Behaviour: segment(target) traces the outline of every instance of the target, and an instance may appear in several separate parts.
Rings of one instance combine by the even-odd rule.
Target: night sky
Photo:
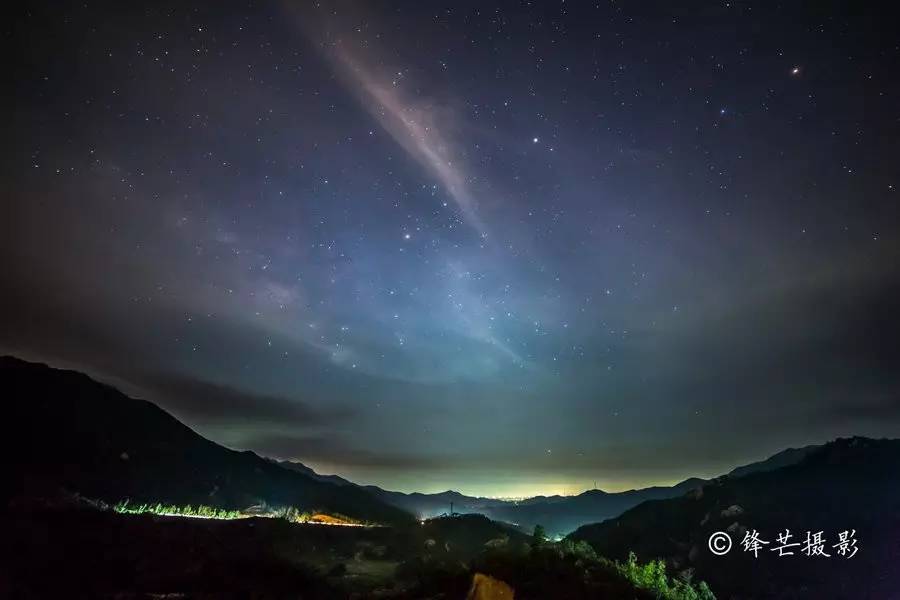
[[[386,3],[180,2],[136,9],[129,3],[52,3],[11,9],[2,29],[7,47],[0,266],[0,351],[89,373],[135,396],[153,400],[214,441],[393,489],[505,495],[576,493],[595,485],[612,490],[718,474],[781,449],[847,435],[900,436],[900,175],[900,35],[875,3],[777,2],[451,2]]]

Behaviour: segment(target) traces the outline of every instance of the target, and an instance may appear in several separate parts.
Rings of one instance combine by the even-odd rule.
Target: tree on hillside
[[[538,546],[542,544],[547,541],[547,537],[546,532],[543,526],[537,523],[534,528],[532,538],[532,546]]]

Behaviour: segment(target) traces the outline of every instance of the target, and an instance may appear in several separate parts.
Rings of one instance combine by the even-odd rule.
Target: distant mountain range
[[[719,478],[683,496],[641,504],[606,522],[583,526],[570,535],[572,540],[589,542],[601,555],[623,559],[633,550],[641,560],[662,557],[679,569],[693,569],[698,577],[707,581],[721,598],[896,598],[900,589],[900,543],[900,440],[878,440],[856,437],[779,453],[763,464],[735,470],[737,474]],[[732,538],[733,548],[726,556],[716,556],[709,550],[708,541],[713,532],[725,532]],[[824,551],[832,557],[808,556],[803,552],[807,532],[823,532]],[[851,558],[840,555],[836,546],[842,532],[852,532],[859,551]],[[745,551],[740,542],[755,530],[766,543],[757,558]],[[793,555],[780,556],[772,550],[780,545],[778,536],[790,529]]]
[[[452,510],[459,513],[478,513],[528,531],[539,523],[552,535],[578,530],[573,536],[607,544],[608,536],[597,534],[627,522],[632,510],[649,511],[661,501],[684,502],[699,490],[742,488],[736,481],[777,480],[786,469],[807,463],[829,446],[810,446],[782,451],[763,461],[739,467],[712,482],[693,478],[670,487],[660,486],[615,493],[592,489],[575,496],[540,496],[519,502],[467,496],[453,490],[434,494],[393,492],[374,486],[360,486],[336,475],[322,475],[297,461],[274,461],[249,452],[236,452],[205,439],[150,402],[130,398],[81,374],[5,357],[0,359],[0,390],[5,398],[5,436],[19,440],[17,450],[23,458],[12,465],[14,493],[35,494],[62,488],[95,499],[113,502],[128,498],[133,501],[207,505],[241,509],[261,503],[340,513],[356,518],[389,523],[447,514]],[[667,556],[673,549],[650,547],[646,551]]]
[[[325,475],[317,473],[311,468],[298,461],[281,460],[269,459],[274,463],[286,469],[302,474],[318,481],[340,486],[356,486],[356,484],[337,475]]]
[[[492,518],[516,524],[521,527],[530,528],[537,524],[543,525],[548,533],[558,535],[570,532],[583,524],[596,522],[617,516],[626,510],[648,500],[677,497],[703,484],[702,479],[690,479],[670,487],[653,487],[614,493],[608,493],[601,490],[589,490],[575,496],[567,497],[552,497],[545,500],[511,504],[490,509],[485,513]]]
[[[691,478],[672,486],[658,486],[612,493],[594,489],[572,496],[539,496],[517,501],[467,496],[456,491],[448,491],[437,493],[405,493],[385,490],[376,486],[363,486],[366,490],[385,502],[422,518],[448,514],[452,510],[459,513],[478,513],[516,526],[527,532],[540,523],[550,534],[566,534],[585,524],[596,523],[615,517],[647,500],[657,500],[678,497],[707,483],[705,479]],[[764,472],[795,464],[820,446],[807,446],[802,448],[784,450],[764,460],[739,467],[728,473],[726,477],[740,477],[758,472]],[[320,475],[302,463],[284,461],[281,465],[316,478],[341,485],[355,485],[351,482],[336,475]]]
[[[581,525],[610,518],[646,500],[676,497],[703,484],[705,480],[693,478],[670,487],[653,487],[616,493],[609,493],[599,490],[590,490],[574,496],[539,496],[518,501],[468,496],[452,490],[436,493],[407,493],[385,490],[376,486],[368,485],[360,487],[384,502],[401,509],[421,519],[454,513],[465,514],[480,514],[515,526],[527,532],[540,523],[550,534],[564,534],[572,531]],[[357,486],[352,482],[336,475],[321,475],[302,463],[295,461],[279,461],[278,465],[318,480],[341,486]]]
[[[412,522],[412,516],[357,487],[336,485],[293,469],[289,470],[255,454],[231,450],[205,439],[150,402],[130,398],[77,372],[60,370],[3,356],[0,360],[0,396],[4,397],[3,436],[8,440],[15,439],[18,459],[9,466],[14,484],[7,493],[28,496],[53,495],[62,491],[112,503],[127,499],[137,502],[207,505],[230,509],[243,509],[260,503],[343,514],[357,519],[387,523]]]

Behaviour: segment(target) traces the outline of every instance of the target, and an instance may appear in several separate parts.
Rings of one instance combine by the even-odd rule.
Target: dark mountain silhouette
[[[365,489],[386,502],[416,515],[421,518],[428,518],[450,513],[452,503],[454,512],[487,514],[486,512],[489,508],[509,504],[505,500],[467,496],[452,490],[436,493],[405,493],[385,490],[376,486],[365,486]]]
[[[527,532],[540,523],[550,534],[567,534],[582,526],[615,517],[645,501],[678,497],[708,482],[704,479],[690,478],[673,486],[656,486],[612,493],[596,489],[572,496],[537,496],[515,501],[500,499],[468,496],[453,490],[435,493],[406,493],[387,490],[371,485],[361,487],[386,503],[422,518],[429,518],[453,512],[464,514],[481,514],[496,520],[516,525]],[[763,460],[736,467],[724,477],[741,477],[752,473],[768,471],[797,463],[820,446],[811,445],[806,447],[786,449]],[[298,461],[279,461],[282,467],[302,473],[315,479],[340,485],[358,485],[337,475],[322,475]]]
[[[525,502],[509,504],[488,508],[486,514],[492,518],[515,524],[525,529],[530,529],[539,523],[551,534],[566,534],[587,523],[600,521],[617,516],[629,509],[647,500],[662,499],[680,496],[702,485],[704,480],[692,478],[670,487],[659,486],[614,493],[610,493],[595,489],[570,497],[550,497],[543,500],[531,499]]]
[[[531,531],[535,525],[542,525],[551,535],[568,533],[580,526],[613,517],[646,500],[676,497],[703,484],[704,480],[693,478],[670,487],[653,487],[616,493],[609,493],[599,490],[590,490],[574,496],[539,496],[518,501],[466,496],[456,491],[448,491],[432,494],[392,492],[371,485],[365,488],[386,502],[423,518],[449,513],[452,505],[453,512],[481,514],[498,521],[512,524],[526,531]]]
[[[531,537],[481,515],[473,514],[450,517],[443,517],[426,520],[419,529],[429,538],[444,546],[443,551],[448,552],[462,559],[475,555],[484,550],[486,541],[506,538],[508,542],[515,544],[521,544],[529,541]]]
[[[462,513],[479,513],[496,520],[514,524],[524,530],[530,531],[534,526],[540,524],[551,534],[566,534],[581,526],[615,517],[645,501],[678,497],[705,484],[707,480],[696,478],[690,478],[673,486],[658,486],[611,493],[596,489],[572,496],[538,496],[516,501],[467,496],[453,490],[431,494],[388,491],[375,486],[364,487],[386,502],[421,517],[429,517],[450,512],[451,501],[454,511]],[[802,448],[788,449],[763,460],[739,467],[728,473],[726,477],[740,477],[751,473],[771,470],[796,463],[819,446],[808,446]]]
[[[451,512],[463,514],[480,514],[495,520],[514,525],[522,530],[530,532],[535,525],[542,525],[551,534],[566,534],[583,525],[614,517],[646,500],[676,497],[702,485],[706,480],[692,478],[670,487],[659,486],[614,493],[610,493],[599,490],[590,490],[574,496],[539,496],[515,501],[483,497],[468,496],[453,490],[436,493],[406,493],[386,490],[376,486],[370,485],[360,487],[386,503],[401,509],[422,519],[445,515]],[[295,461],[276,462],[282,467],[305,474],[315,479],[342,485],[357,485],[336,475],[321,475],[302,463]]]
[[[470,496],[451,490],[435,493],[406,493],[387,490],[370,484],[362,487],[385,502],[421,518],[428,518],[449,513],[452,505],[453,511],[466,514],[475,513],[517,525],[528,531],[539,523],[552,533],[568,533],[583,525],[594,523],[614,517],[646,500],[673,498],[704,485],[708,480],[697,478],[690,478],[673,486],[656,486],[612,493],[594,489],[572,496],[536,496],[517,501]],[[751,473],[771,470],[799,462],[807,453],[821,446],[811,445],[806,447],[786,449],[764,460],[737,467],[728,473],[726,477],[740,477]],[[306,474],[316,479],[342,485],[357,485],[337,475],[321,475],[299,461],[280,461],[281,466]]]
[[[657,486],[612,493],[596,489],[572,496],[537,496],[515,501],[500,499],[468,496],[452,490],[436,493],[406,493],[387,490],[373,485],[360,486],[385,502],[421,518],[429,518],[448,513],[452,510],[462,514],[481,514],[496,520],[516,525],[527,532],[540,523],[550,534],[567,534],[582,526],[615,517],[645,501],[678,497],[708,482],[704,479],[690,478],[673,486]],[[804,447],[787,449],[763,460],[738,467],[729,472],[725,477],[739,477],[757,472],[768,471],[795,463],[820,446],[811,445]],[[337,475],[321,475],[299,461],[280,461],[279,465],[320,480],[342,485],[357,485]]]
[[[0,359],[0,394],[4,399],[4,438],[16,440],[16,453],[21,458],[12,464],[13,494],[27,495],[53,493],[61,490],[112,503],[125,499],[141,502],[205,505],[240,510],[261,503],[277,506],[293,506],[301,510],[319,510],[377,522],[411,522],[412,517],[355,486],[339,486],[282,467],[251,452],[237,452],[208,441],[152,403],[131,398],[80,373],[55,369],[5,356]]]
[[[72,494],[112,503],[123,499],[241,509],[262,503],[344,514],[360,519],[408,526],[347,534],[343,554],[328,563],[330,568],[370,551],[376,564],[395,561],[406,576],[445,584],[448,576],[462,585],[472,578],[468,567],[458,568],[486,548],[508,547],[514,555],[527,545],[523,536],[490,519],[514,523],[526,530],[540,523],[552,534],[588,521],[603,521],[580,527],[568,538],[589,543],[599,554],[623,561],[633,550],[641,561],[664,557],[676,571],[693,570],[696,578],[707,580],[720,598],[893,598],[898,585],[895,566],[900,558],[900,440],[840,439],[827,444],[786,450],[710,481],[690,479],[671,487],[656,487],[611,494],[594,489],[575,496],[537,497],[518,502],[466,496],[452,490],[438,494],[407,494],[356,485],[338,476],[318,474],[301,463],[276,461],[228,449],[203,438],[152,403],[131,398],[84,375],[6,357],[0,359],[0,392],[5,401],[3,435],[18,457],[10,466],[13,484],[4,493],[4,505],[12,509],[7,526],[30,554],[19,562],[22,571],[43,551],[30,536],[34,528],[61,529],[59,540],[90,534],[92,520],[124,529],[137,527],[155,553],[184,531],[206,536],[203,549],[220,543],[219,531],[235,532],[231,545],[254,531],[264,547],[269,534],[287,540],[276,556],[254,563],[250,552],[242,559],[277,588],[320,584],[316,573],[292,572],[292,553],[307,532],[342,528],[289,529],[287,524],[226,523],[172,525],[157,540],[153,519],[71,509],[46,511],[32,500]],[[106,562],[121,535],[114,532],[84,541],[102,555],[90,568],[112,573]],[[801,549],[807,532],[822,531],[830,558],[804,556]],[[734,547],[727,556],[714,556],[706,546],[711,532],[728,531]],[[755,529],[768,544],[756,559],[740,548],[744,534]],[[452,501],[454,511],[483,513],[416,524],[411,514],[449,512]],[[853,559],[837,555],[838,534],[851,530],[859,548]],[[793,534],[794,556],[780,557],[770,552],[785,528]],[[227,574],[228,552],[203,567]],[[501,575],[530,572],[517,563],[514,570],[496,568]],[[41,581],[36,571],[24,579]],[[314,547],[309,558],[320,557]]]
[[[769,471],[779,468],[792,465],[797,463],[804,459],[808,454],[820,448],[822,445],[808,445],[808,446],[797,448],[789,448],[775,454],[764,460],[738,467],[729,472],[726,476],[731,478],[742,477],[753,473]]]
[[[662,557],[679,569],[692,568],[698,577],[707,580],[720,598],[884,598],[895,597],[900,585],[896,568],[900,554],[900,440],[877,440],[855,437],[808,449],[798,462],[770,470],[758,470],[739,477],[721,477],[680,498],[646,502],[611,520],[578,528],[569,538],[589,542],[599,554],[622,559],[633,550],[641,560]],[[822,531],[830,558],[807,556],[801,552],[807,533]],[[719,531],[728,532],[734,542],[731,552],[724,556],[712,555],[707,546],[711,533]],[[841,557],[835,547],[841,532],[854,530],[859,549],[853,558]],[[757,529],[760,538],[771,543],[755,558],[740,546],[745,534]],[[769,549],[778,545],[777,536],[788,529],[794,537],[789,542],[801,542],[793,556],[780,556]]]
[[[653,487],[616,493],[609,493],[599,490],[590,490],[574,496],[539,496],[519,501],[513,501],[467,496],[455,491],[449,491],[433,494],[391,492],[370,485],[365,488],[386,502],[424,518],[450,512],[451,501],[454,512],[482,514],[496,520],[513,524],[528,532],[540,523],[551,534],[565,534],[582,525],[613,517],[646,500],[675,497],[699,486],[704,482],[700,479],[690,479],[671,487]]]
[[[263,502],[273,505],[292,505],[303,510],[319,509],[371,520],[392,520],[408,518],[404,513],[426,518],[450,512],[451,501],[455,512],[477,513],[530,530],[535,524],[543,524],[551,533],[565,533],[581,525],[614,516],[646,499],[673,497],[696,485],[692,479],[670,488],[658,487],[613,494],[595,490],[571,497],[538,497],[519,502],[467,496],[454,491],[432,494],[391,492],[374,486],[358,486],[340,476],[319,474],[300,462],[266,460],[251,452],[235,452],[204,439],[152,403],[131,398],[80,373],[55,369],[5,356],[0,359],[0,386],[7,400],[8,438],[22,438],[16,447],[24,458],[12,468],[23,489],[35,494],[62,489],[112,503],[127,498],[135,502],[200,504],[239,509]]]
[[[617,516],[623,512],[645,501],[678,497],[708,482],[700,478],[690,478],[672,486],[656,486],[612,493],[597,489],[589,490],[575,496],[537,496],[516,501],[468,496],[452,490],[438,493],[405,493],[390,491],[374,486],[364,487],[384,501],[421,517],[430,517],[449,512],[452,501],[454,511],[462,513],[480,513],[498,520],[518,524],[521,528],[529,530],[536,524],[542,524],[550,533],[568,533],[582,525],[593,523]],[[805,455],[820,446],[809,446],[784,450],[764,460],[737,467],[728,473],[726,477],[740,477],[751,473],[771,470],[799,462]],[[300,463],[292,463],[305,471],[314,472]],[[346,483],[350,483],[336,476],[317,476],[329,479],[335,478]]]
[[[452,505],[454,512],[483,514],[493,519],[514,524],[527,532],[540,523],[550,534],[566,534],[582,526],[615,517],[645,501],[678,497],[708,482],[704,479],[690,478],[673,486],[658,486],[611,493],[596,489],[572,496],[538,496],[516,501],[468,496],[452,490],[438,493],[405,493],[386,490],[376,486],[363,487],[387,503],[423,518],[449,513]],[[741,477],[752,473],[772,470],[798,462],[819,446],[811,445],[804,447],[787,449],[765,459],[738,467],[729,472],[725,477]],[[282,465],[324,480],[347,485],[353,483],[334,475],[320,475],[300,462],[282,463]]]
[[[316,480],[329,483],[340,486],[357,485],[352,482],[337,475],[327,475],[319,474],[311,468],[298,461],[290,461],[288,460],[278,461],[272,460],[277,464],[282,467],[305,475]]]

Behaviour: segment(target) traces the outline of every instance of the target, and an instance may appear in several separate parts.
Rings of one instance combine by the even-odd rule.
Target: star
[[[649,447],[687,453],[666,479],[695,474],[690,437],[734,445],[735,456],[836,429],[872,428],[865,405],[851,418],[844,402],[808,383],[807,365],[842,361],[868,373],[860,382],[847,370],[824,370],[828,385],[859,389],[859,398],[887,398],[898,387],[873,322],[897,329],[900,315],[882,308],[900,281],[894,265],[900,234],[892,158],[900,149],[896,132],[893,24],[830,5],[831,22],[865,34],[836,45],[818,33],[822,15],[801,3],[754,3],[750,12],[733,1],[721,18],[733,37],[695,22],[688,7],[646,7],[641,14],[678,27],[629,27],[625,38],[617,5],[569,2],[547,22],[538,3],[505,3],[501,11],[319,9],[312,3],[243,3],[239,9],[194,11],[178,4],[168,11],[110,11],[95,2],[79,8],[78,26],[28,10],[12,36],[17,117],[8,129],[19,140],[4,157],[17,166],[1,179],[12,204],[10,231],[1,237],[0,344],[102,370],[113,380],[138,378],[129,362],[147,364],[160,389],[183,380],[183,407],[214,438],[222,432],[259,452],[305,453],[350,474],[375,466],[386,487],[446,476],[442,485],[504,486],[486,475],[510,468],[532,478],[529,456],[544,456],[547,469],[569,456],[557,437],[585,450],[582,464],[535,474],[540,480],[584,476],[607,466],[629,484],[661,472]],[[247,393],[245,401],[220,403],[213,415],[188,378],[226,394]],[[734,396],[735,418],[716,430],[706,420],[722,397]],[[517,435],[499,435],[488,415],[515,415]],[[301,431],[305,414],[316,415],[317,458]],[[822,336],[834,342],[796,357],[796,341]],[[647,430],[642,413],[679,416],[669,426]],[[773,412],[778,428],[755,431],[756,418]],[[104,77],[78,67],[78,56],[96,59]],[[642,411],[619,411],[613,404],[639,397]],[[351,430],[354,453],[340,444]],[[847,202],[850,189],[865,201]]]

